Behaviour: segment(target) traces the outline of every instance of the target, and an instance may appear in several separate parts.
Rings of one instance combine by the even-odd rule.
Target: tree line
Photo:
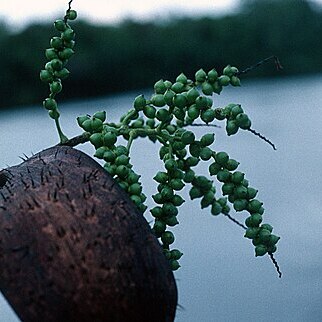
[[[322,44],[320,40],[322,33],[322,12],[308,1],[300,0],[285,0],[281,1],[267,0],[254,1],[246,0],[235,14],[216,17],[211,16],[199,18],[177,18],[167,22],[142,22],[127,20],[115,25],[94,25],[84,21],[75,22],[73,26],[76,32],[76,53],[70,60],[68,67],[71,72],[71,77],[64,81],[64,89],[60,97],[64,99],[99,96],[111,93],[145,88],[150,86],[160,78],[171,80],[183,70],[189,78],[201,67],[208,69],[215,68],[219,70],[229,63],[243,69],[270,55],[278,55],[285,69],[279,75],[291,75],[322,72]],[[4,24],[0,24],[0,108],[40,103],[49,90],[39,81],[39,72],[43,67],[45,62],[44,49],[49,47],[49,39],[56,34],[51,22],[45,25],[31,25],[17,34],[8,30]],[[268,64],[250,74],[254,77],[269,77],[277,74],[273,66]]]

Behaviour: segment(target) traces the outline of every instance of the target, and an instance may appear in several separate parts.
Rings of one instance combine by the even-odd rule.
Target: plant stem
[[[58,118],[55,118],[55,122],[56,126],[59,136],[60,140],[60,144],[66,143],[68,140],[68,139],[64,134],[61,129],[60,125],[59,120]]]

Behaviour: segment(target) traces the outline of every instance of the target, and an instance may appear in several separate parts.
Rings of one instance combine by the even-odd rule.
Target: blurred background
[[[179,305],[176,322],[250,321],[259,322],[283,321],[302,322],[322,322],[322,217],[321,213],[322,151],[322,0],[258,0],[122,1],[117,4],[103,0],[74,0],[73,8],[78,11],[79,17],[73,26],[77,34],[76,53],[69,63],[71,76],[63,82],[64,90],[57,98],[62,115],[62,127],[69,137],[81,133],[75,121],[77,116],[106,109],[109,120],[115,121],[132,106],[133,99],[140,93],[151,95],[154,83],[161,78],[173,80],[182,71],[191,78],[199,68],[220,70],[229,63],[243,69],[271,55],[279,56],[284,69],[278,72],[272,61],[242,77],[242,88],[226,87],[221,95],[214,97],[214,106],[224,106],[229,103],[240,103],[252,120],[253,127],[271,139],[277,146],[276,152],[267,144],[246,131],[228,138],[223,128],[215,129],[216,141],[213,147],[216,151],[224,151],[241,162],[240,168],[253,186],[259,189],[259,199],[265,203],[265,222],[274,225],[274,233],[281,236],[276,256],[284,275],[280,280],[268,256],[256,258],[250,241],[244,238],[242,230],[222,216],[212,217],[208,209],[201,211],[198,202],[187,202],[181,208],[178,218],[180,224],[172,230],[176,236],[175,246],[184,253],[181,262],[182,267],[175,274],[179,291]],[[44,49],[49,47],[49,39],[55,35],[53,21],[64,16],[68,0],[44,1],[26,1],[12,0],[0,3],[0,169],[20,163],[22,154],[30,155],[57,143],[56,131],[41,103],[48,93],[48,87],[39,81],[39,72],[46,62]],[[146,195],[155,194],[156,187],[151,178],[162,166],[157,156],[158,147],[139,139],[134,145],[132,159],[137,172],[141,173]],[[15,322],[19,320],[4,299],[0,297],[0,322]],[[91,155],[94,149],[86,145],[78,148]],[[247,214],[231,214],[243,222]],[[197,168],[202,174],[208,170],[205,164]],[[197,137],[210,130],[198,128]],[[147,201],[149,208],[154,204],[150,196]],[[147,212],[147,221],[152,219]]]
[[[285,69],[279,76],[294,75],[315,74],[322,71],[322,43],[316,39],[322,32],[322,1],[285,0],[281,1],[228,0],[214,1],[164,1],[160,4],[153,1],[122,1],[120,5],[108,4],[101,0],[90,3],[84,1],[75,1],[74,7],[79,13],[79,18],[74,25],[77,35],[76,55],[70,61],[69,67],[74,75],[64,82],[65,91],[60,95],[61,99],[104,96],[110,93],[121,92],[148,87],[160,78],[172,79],[183,70],[190,77],[201,67],[208,69],[215,67],[220,69],[229,63],[243,68],[273,54],[282,58]],[[39,80],[39,73],[46,61],[43,50],[49,47],[49,39],[56,34],[52,22],[59,17],[63,17],[67,1],[32,1],[22,2],[17,0],[0,3],[0,108],[39,103],[47,93],[47,88]],[[276,74],[274,68],[268,65],[249,75],[253,77],[271,77]]]

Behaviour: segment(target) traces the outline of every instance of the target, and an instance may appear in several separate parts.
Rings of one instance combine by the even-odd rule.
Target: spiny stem
[[[256,136],[257,136],[266,142],[270,145],[271,145],[274,150],[277,150],[275,145],[267,138],[260,133],[256,131],[253,129],[246,129],[255,135]]]
[[[224,214],[223,212],[223,216],[224,215],[228,218],[233,222],[239,226],[246,230],[248,228],[242,224],[237,220],[228,214]]]
[[[269,57],[268,57],[249,67],[244,70],[238,72],[237,75],[246,74],[257,68],[263,64],[268,62],[269,61],[273,59],[277,70],[282,70],[283,68],[277,56],[273,55]]]
[[[268,252],[270,253],[268,253],[279,275],[279,279],[280,278],[282,277],[282,273],[281,272],[278,264],[276,260],[273,255],[273,253]]]
[[[74,147],[80,144],[81,144],[85,143],[89,141],[90,133],[86,132],[80,135],[67,140],[66,142],[62,142],[57,145],[59,146],[67,146]]]

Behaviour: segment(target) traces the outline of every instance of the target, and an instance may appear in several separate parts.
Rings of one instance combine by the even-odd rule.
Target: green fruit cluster
[[[75,33],[66,21],[76,19],[77,15],[76,11],[72,10],[68,10],[64,20],[56,20],[54,24],[56,30],[60,32],[60,36],[52,37],[50,41],[50,48],[46,49],[45,54],[48,61],[45,66],[45,69],[41,70],[40,75],[40,79],[44,82],[49,84],[50,96],[43,101],[43,105],[48,111],[50,117],[56,120],[59,118],[59,113],[55,96],[62,91],[62,80],[66,79],[70,74],[69,70],[65,67],[68,61],[74,53],[73,49],[75,44],[74,37],[75,39]]]
[[[160,80],[154,84],[154,93],[148,100],[142,94],[135,98],[132,109],[122,116],[119,123],[107,123],[105,112],[98,112],[91,116],[86,115],[78,118],[78,123],[89,136],[89,140],[96,148],[95,156],[106,161],[104,167],[116,180],[127,193],[139,209],[144,212],[146,208],[144,204],[146,197],[142,192],[142,187],[137,174],[133,171],[129,155],[132,142],[138,137],[147,138],[156,143],[160,144],[159,156],[164,164],[164,171],[160,171],[153,177],[157,184],[157,192],[152,197],[156,204],[150,211],[154,218],[153,231],[161,243],[165,255],[172,269],[176,270],[180,267],[179,260],[182,254],[178,249],[170,249],[175,240],[174,234],[170,229],[179,224],[178,217],[179,207],[185,202],[180,193],[186,185],[190,185],[189,195],[191,200],[200,199],[201,208],[209,207],[212,215],[224,214],[231,218],[228,202],[232,204],[235,211],[248,211],[251,215],[246,220],[247,229],[245,237],[252,238],[255,249],[256,256],[274,252],[279,237],[271,234],[267,236],[268,226],[261,225],[264,209],[261,202],[256,199],[257,190],[249,186],[244,174],[237,170],[239,163],[235,160],[230,158],[226,152],[215,152],[211,147],[215,140],[215,133],[208,133],[197,139],[194,133],[186,128],[191,125],[199,118],[207,125],[216,119],[221,120],[227,119],[228,135],[236,133],[238,129],[249,129],[252,124],[239,104],[231,104],[221,109],[212,107],[213,102],[209,95],[216,92],[217,87],[221,89],[229,84],[239,85],[235,78],[238,72],[236,68],[227,66],[220,77],[214,69],[206,73],[200,69],[195,75],[196,81],[189,80],[182,72],[177,78],[175,82]],[[209,169],[209,174],[222,184],[222,196],[216,197],[216,189],[214,181],[203,175],[197,174],[194,169],[200,162],[210,162]],[[121,135],[127,142],[127,147],[115,144]],[[234,131],[230,130],[232,123],[235,127]]]
[[[218,108],[215,110],[216,116],[217,119],[222,120],[226,119],[227,120],[226,125],[226,131],[228,136],[236,134],[240,128],[244,130],[249,130],[251,127],[251,121],[247,115],[239,104],[230,104],[223,108]]]
[[[215,161],[209,166],[209,172],[211,176],[216,176],[217,180],[223,183],[222,188],[222,194],[228,196],[229,202],[233,204],[233,207],[236,212],[247,211],[250,215],[245,222],[246,226],[248,227],[245,234],[245,237],[252,239],[255,247],[255,252],[256,256],[262,256],[267,253],[274,253],[276,250],[276,244],[280,238],[270,233],[272,232],[272,227],[266,224],[261,225],[262,221],[262,216],[264,212],[263,203],[255,198],[257,194],[258,190],[249,186],[249,182],[245,178],[245,174],[239,171],[235,171],[240,164],[232,158],[231,160],[226,152],[217,152],[214,157]]]
[[[94,146],[96,150],[94,156],[105,161],[104,168],[118,183],[120,187],[128,193],[131,199],[137,207],[142,214],[147,208],[144,204],[146,197],[142,192],[142,185],[139,180],[140,176],[133,170],[133,166],[130,162],[130,160],[128,148],[122,145],[116,145],[118,137],[121,134],[113,124],[104,124],[106,117],[106,111],[95,112],[91,117],[87,115],[81,116],[77,118],[78,124],[84,131],[89,133],[89,140]]]

